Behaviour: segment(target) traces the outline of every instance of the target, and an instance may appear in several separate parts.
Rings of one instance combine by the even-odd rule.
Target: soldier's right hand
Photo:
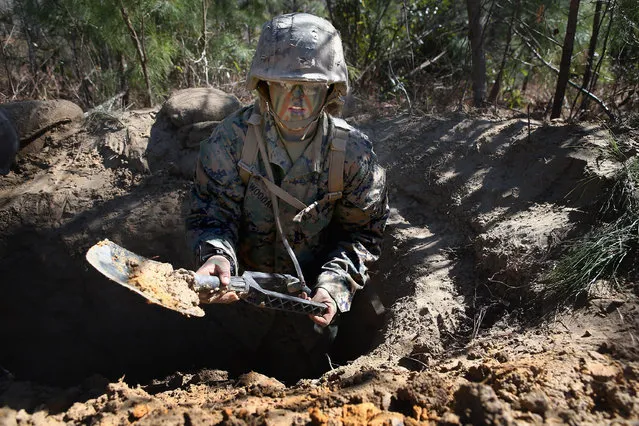
[[[200,303],[232,303],[239,300],[237,293],[233,291],[225,291],[229,284],[231,275],[230,272],[231,268],[230,263],[224,256],[214,255],[209,258],[196,272],[196,274],[217,276],[220,280],[220,290],[212,292],[205,291],[198,293],[200,299]]]

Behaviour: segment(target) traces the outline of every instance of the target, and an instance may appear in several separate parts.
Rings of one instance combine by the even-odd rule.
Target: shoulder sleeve
[[[203,263],[200,253],[207,251],[207,247],[221,249],[233,259],[237,266],[237,258],[235,252],[241,208],[244,195],[244,187],[238,171],[238,165],[247,129],[247,120],[252,107],[246,107],[228,117],[217,127],[209,138],[201,143],[196,165],[195,179],[190,192],[189,209],[186,219],[187,238],[196,256],[196,265]]]
[[[376,261],[380,255],[384,229],[389,213],[385,171],[379,163],[368,138],[358,130],[352,129],[349,133],[346,149],[343,198],[339,200],[334,217],[335,223],[340,229],[341,238],[331,252],[328,260],[323,267],[317,285],[327,290],[335,300],[340,311],[344,312],[349,310],[354,293],[363,287],[369,279],[368,272],[370,265]]]

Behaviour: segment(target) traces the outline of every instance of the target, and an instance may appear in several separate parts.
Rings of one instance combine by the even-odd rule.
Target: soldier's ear
[[[269,102],[271,102],[270,97],[270,95],[267,82],[262,80],[258,82],[256,89],[261,97],[265,100]]]
[[[331,84],[328,89],[325,101],[325,111],[329,114],[333,116],[340,117],[342,112],[343,102],[340,98],[338,94],[335,90],[335,85]]]
[[[325,101],[329,99],[330,99],[331,95],[335,89],[335,84],[330,84],[328,88],[326,97]]]

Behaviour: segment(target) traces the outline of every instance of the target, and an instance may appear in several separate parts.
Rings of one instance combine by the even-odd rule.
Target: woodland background
[[[238,95],[244,102],[251,99],[243,84],[262,24],[274,15],[296,11],[309,12],[330,19],[342,35],[349,68],[353,96],[385,107],[426,113],[468,107],[500,106],[545,116],[575,119],[601,117],[616,119],[625,112],[636,110],[639,102],[639,4],[634,0],[323,0],[0,0],[0,103],[23,99],[69,99],[87,110],[98,108],[139,108],[161,103],[174,90],[189,87],[214,86]]]

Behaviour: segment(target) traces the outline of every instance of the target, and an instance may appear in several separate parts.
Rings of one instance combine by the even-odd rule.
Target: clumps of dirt
[[[143,296],[149,301],[169,309],[177,311],[188,316],[204,316],[204,312],[199,306],[199,297],[195,290],[196,276],[194,272],[184,269],[174,270],[173,266],[169,263],[153,261],[138,255],[123,248],[107,239],[104,239],[90,248],[86,255],[86,260],[105,276]]]
[[[194,281],[193,272],[181,268],[176,270],[170,264],[151,261],[139,262],[133,259],[129,259],[126,264],[130,269],[128,284],[136,289],[151,301],[165,307],[188,315],[199,316],[204,316],[204,312],[199,306],[199,297],[193,289]]]

